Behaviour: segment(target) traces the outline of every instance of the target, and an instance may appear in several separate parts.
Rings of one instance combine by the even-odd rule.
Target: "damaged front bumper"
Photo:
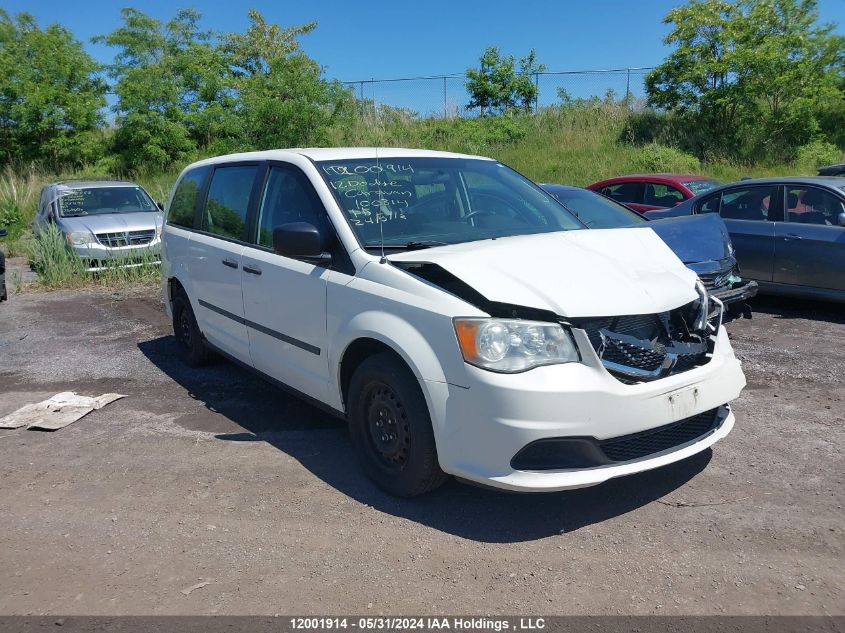
[[[725,330],[721,326],[715,336],[715,345],[707,363],[663,378],[629,385],[613,375],[594,352],[586,330],[572,329],[583,362],[541,367],[519,374],[501,374],[467,366],[468,387],[460,388],[446,383],[426,381],[442,468],[453,475],[488,486],[519,491],[555,491],[594,485],[618,477],[652,469],[698,454],[731,432],[735,419],[727,404],[738,396],[746,382],[739,362],[735,357]]]

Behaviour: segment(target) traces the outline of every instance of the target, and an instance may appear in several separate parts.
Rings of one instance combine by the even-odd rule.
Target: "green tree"
[[[809,141],[820,132],[819,116],[825,108],[837,109],[845,104],[841,87],[845,56],[845,39],[833,33],[833,25],[818,25],[817,0],[692,0],[686,5],[672,10],[663,21],[673,27],[664,42],[676,48],[664,62],[647,76],[646,85],[650,104],[682,116],[693,133],[688,141],[701,157],[711,153],[731,154],[760,160],[791,158],[798,146]]]
[[[51,25],[42,30],[31,15],[22,12],[13,18],[0,8],[0,163],[27,161],[40,162],[56,170],[76,167],[92,159],[100,146],[98,126],[102,123],[101,109],[105,107],[105,84],[97,75],[99,68],[69,31],[58,25]]]
[[[312,32],[316,27],[316,22],[286,28],[268,23],[258,11],[252,10],[248,13],[251,23],[245,33],[233,33],[226,36],[221,46],[233,74],[233,86],[239,98],[239,111],[244,126],[245,144],[254,149],[322,144],[325,140],[328,127],[348,118],[354,112],[352,95],[339,82],[324,80],[322,67],[301,50],[299,38]]]
[[[472,98],[466,109],[479,108],[482,116],[517,111],[529,112],[536,102],[538,94],[537,86],[535,80],[537,73],[545,71],[545,65],[537,63],[535,51],[532,49],[527,56],[519,60],[519,67],[517,71],[517,61],[512,55],[502,56],[498,48],[489,46],[480,57],[478,68],[469,68],[466,72],[466,87]]]
[[[187,157],[199,147],[207,147],[237,134],[239,124],[235,110],[237,99],[231,88],[231,76],[225,57],[214,43],[211,33],[199,29],[200,13],[187,9],[178,11],[173,19],[163,23],[135,9],[125,7],[122,11],[123,25],[108,35],[98,36],[93,40],[119,49],[108,72],[115,81],[114,89],[119,99],[115,105],[116,123],[113,146],[124,167],[132,170],[144,167],[164,168]]]

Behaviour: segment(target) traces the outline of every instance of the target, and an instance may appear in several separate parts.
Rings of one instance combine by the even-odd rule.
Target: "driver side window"
[[[258,245],[272,249],[273,229],[284,224],[296,222],[306,222],[322,230],[325,228],[325,211],[306,177],[295,168],[274,166],[270,168],[264,190],[259,214],[258,231]]]

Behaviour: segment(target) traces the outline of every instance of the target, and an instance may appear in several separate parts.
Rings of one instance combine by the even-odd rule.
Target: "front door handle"
[[[238,268],[238,262],[232,259],[228,258],[227,259],[223,259],[222,262],[225,266],[236,269]]]
[[[244,272],[256,275],[261,275],[262,273],[261,269],[247,265],[243,265],[243,270]]]
[[[796,241],[804,239],[800,236],[796,234],[787,234],[784,238],[785,241],[791,241],[795,240]]]

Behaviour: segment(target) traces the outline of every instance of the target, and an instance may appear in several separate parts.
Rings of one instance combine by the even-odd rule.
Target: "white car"
[[[746,381],[720,321],[720,305],[651,229],[589,230],[537,185],[500,163],[486,158],[422,150],[353,148],[278,150],[225,156],[193,163],[183,171],[169,200],[163,237],[163,293],[177,339],[190,364],[203,363],[211,349],[347,419],[363,467],[379,486],[404,497],[432,490],[450,475],[499,488],[522,491],[553,491],[582,487],[678,461],[704,450],[729,433],[735,422],[728,403],[739,395]]]

